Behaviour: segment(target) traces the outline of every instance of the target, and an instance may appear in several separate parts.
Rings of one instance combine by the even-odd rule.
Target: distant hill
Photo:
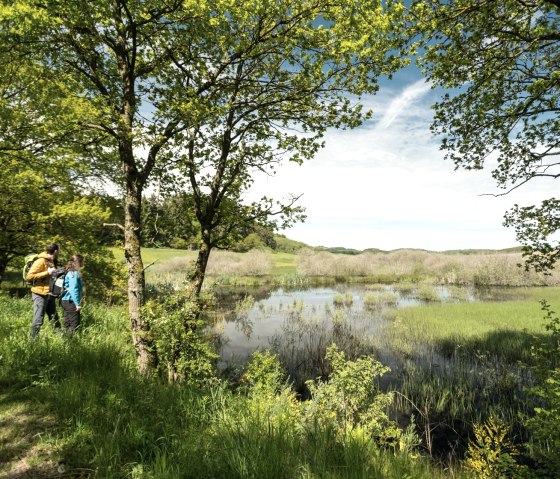
[[[436,251],[419,248],[397,248],[393,250],[383,250],[376,248],[369,248],[362,250],[340,246],[333,247],[317,246],[311,246],[305,243],[287,238],[285,235],[275,234],[274,236],[277,246],[275,250],[280,252],[293,253],[305,248],[317,251],[323,251],[335,254],[356,255],[363,253],[387,253],[401,251],[414,251],[430,253],[455,254],[462,254],[466,255],[475,254],[509,253],[516,252],[522,252],[523,248],[519,246],[501,249],[463,249]]]

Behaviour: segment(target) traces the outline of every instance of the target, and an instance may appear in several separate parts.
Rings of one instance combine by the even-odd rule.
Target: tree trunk
[[[5,255],[1,255],[0,258],[0,285],[3,279],[7,264],[9,260],[7,256]]]
[[[127,185],[125,212],[125,256],[128,273],[128,294],[129,314],[133,343],[135,348],[138,368],[141,373],[146,374],[156,365],[156,355],[149,333],[149,325],[143,320],[141,309],[145,301],[145,278],[140,246],[142,189],[137,182],[128,180]]]
[[[198,301],[205,277],[206,270],[211,249],[210,240],[210,234],[208,230],[203,228],[201,241],[196,263],[193,271],[189,279],[186,293],[189,301]]]

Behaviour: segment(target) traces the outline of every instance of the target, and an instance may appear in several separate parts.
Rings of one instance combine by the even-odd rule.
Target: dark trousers
[[[61,302],[64,313],[63,318],[63,323],[66,331],[71,332],[75,332],[80,325],[80,318],[81,320],[80,310],[76,310],[76,307],[72,301],[63,300]]]

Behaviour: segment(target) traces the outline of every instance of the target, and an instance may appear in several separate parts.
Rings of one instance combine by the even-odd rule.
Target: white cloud
[[[410,108],[415,102],[427,94],[431,89],[430,84],[423,79],[420,79],[403,90],[396,98],[392,100],[388,108],[379,123],[382,128],[388,128],[402,111],[406,108]]]
[[[379,120],[370,122],[359,129],[348,131],[330,130],[326,136],[326,148],[320,151],[316,158],[300,166],[289,164],[279,169],[276,177],[258,177],[251,196],[272,195],[279,197],[288,193],[303,194],[301,202],[307,209],[307,221],[285,232],[288,237],[313,245],[338,246],[361,249],[372,247],[390,250],[405,247],[439,250],[466,248],[503,248],[515,245],[515,232],[502,226],[503,214],[514,204],[534,204],[552,193],[553,183],[532,183],[504,197],[480,196],[486,193],[499,193],[489,170],[470,172],[454,169],[454,165],[444,160],[437,141],[428,129],[433,115],[430,107],[435,94],[423,80],[414,83],[398,92],[387,91],[374,98],[366,99]]]

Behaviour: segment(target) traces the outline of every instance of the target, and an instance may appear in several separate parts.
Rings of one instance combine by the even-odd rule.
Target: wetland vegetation
[[[206,314],[205,332],[217,354],[215,371],[198,384],[172,384],[139,376],[134,367],[134,352],[129,343],[124,308],[92,303],[85,314],[83,331],[74,338],[60,337],[47,328],[36,343],[27,339],[30,305],[26,300],[3,297],[0,318],[2,356],[0,365],[3,474],[58,475],[62,477],[458,477],[474,477],[480,461],[508,475],[544,471],[540,477],[555,477],[543,469],[547,441],[554,440],[534,408],[553,408],[542,388],[542,371],[554,371],[558,363],[543,366],[537,352],[554,344],[553,315],[547,315],[538,301],[546,299],[553,310],[560,310],[560,290],[556,276],[529,275],[516,266],[520,253],[443,254],[414,251],[369,254],[364,258],[306,251],[299,255],[254,251],[246,254],[228,253],[214,255],[208,289],[214,299]],[[146,250],[148,283],[151,296],[168,295],[180,287],[191,255],[177,250]]]

